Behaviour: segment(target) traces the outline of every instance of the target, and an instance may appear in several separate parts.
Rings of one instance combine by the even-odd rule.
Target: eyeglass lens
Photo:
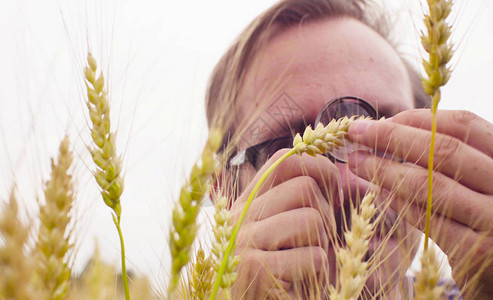
[[[248,162],[254,166],[256,170],[259,170],[267,161],[273,155],[280,149],[284,148],[288,148],[292,147],[293,139],[291,136],[287,136],[283,137],[280,137],[263,143],[253,147],[247,148],[245,155]]]
[[[365,116],[377,119],[377,113],[371,104],[360,98],[349,96],[338,98],[327,103],[318,114],[315,124],[321,123],[327,125],[331,120],[340,118],[346,116]],[[282,148],[291,148],[293,139],[292,136],[285,136],[269,140],[257,145],[250,147],[245,150],[242,158],[240,158],[241,163],[233,162],[238,159],[236,155],[228,160],[233,165],[240,165],[243,163],[250,163],[257,171],[266,163],[269,158]],[[347,155],[355,151],[371,151],[372,149],[359,145],[355,145],[345,140],[343,145],[338,150],[334,150],[326,154],[330,158],[342,162],[347,162]]]
[[[319,113],[315,122],[315,125],[320,122],[326,126],[331,120],[340,118],[346,116],[350,117],[353,116],[363,116],[370,117],[377,120],[377,115],[376,111],[371,104],[360,98],[349,96],[335,99],[325,105]],[[335,158],[338,162],[347,162],[349,154],[355,151],[371,151],[371,149],[363,146],[354,144],[344,139],[343,145],[336,150],[332,150],[329,154]]]

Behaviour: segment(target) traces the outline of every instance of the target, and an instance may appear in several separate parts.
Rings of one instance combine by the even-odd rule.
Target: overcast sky
[[[261,0],[240,1],[222,0],[195,1],[129,0],[124,1],[40,0],[0,0],[0,7],[0,164],[0,199],[5,200],[12,185],[16,183],[21,200],[32,216],[36,215],[36,197],[42,195],[42,180],[46,180],[49,173],[49,158],[56,154],[59,142],[66,133],[70,135],[75,148],[76,164],[73,172],[78,182],[77,197],[77,239],[79,251],[75,264],[77,271],[84,265],[92,250],[95,236],[99,239],[104,259],[119,264],[119,244],[109,210],[104,206],[90,173],[93,167],[84,146],[89,143],[82,71],[88,49],[100,61],[110,86],[113,126],[118,132],[118,151],[124,155],[126,185],[122,200],[123,211],[122,224],[127,250],[129,268],[150,274],[157,282],[166,283],[166,266],[169,261],[166,239],[172,202],[190,167],[197,157],[207,132],[203,107],[204,92],[208,77],[217,60],[240,31],[257,15],[275,1]],[[458,55],[453,60],[454,74],[444,91],[440,108],[468,109],[493,122],[492,98],[493,74],[493,22],[493,2],[488,0],[463,0],[456,3],[457,13],[453,16],[456,33],[454,37]],[[398,22],[395,37],[404,42],[401,50],[419,65],[417,30],[421,27],[421,7],[416,1],[387,1],[386,7]]]

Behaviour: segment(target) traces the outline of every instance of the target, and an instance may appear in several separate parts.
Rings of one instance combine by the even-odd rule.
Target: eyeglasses
[[[232,155],[228,161],[227,167],[238,167],[246,163],[251,164],[257,171],[266,163],[269,158],[282,148],[291,148],[293,141],[293,135],[277,137],[247,148]],[[352,96],[345,96],[331,101],[326,104],[319,113],[314,124],[322,123],[325,127],[331,120],[341,118],[345,116],[363,116],[370,117],[374,119],[378,119],[378,114],[372,105],[366,101],[360,98]],[[332,160],[346,163],[348,154],[360,150],[367,150],[369,149],[360,145],[355,145],[344,139],[344,145],[337,150],[333,150],[329,153],[323,154]]]

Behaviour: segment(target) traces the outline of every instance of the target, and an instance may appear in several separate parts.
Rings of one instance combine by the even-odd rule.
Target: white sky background
[[[85,148],[89,142],[82,71],[89,48],[102,65],[110,87],[113,128],[118,131],[118,149],[124,156],[126,183],[122,201],[123,211],[122,226],[127,252],[128,268],[150,274],[162,287],[167,281],[166,269],[168,265],[167,238],[171,208],[179,188],[200,151],[207,133],[203,105],[205,87],[212,68],[235,37],[254,17],[275,1],[235,1],[218,0],[200,1],[117,0],[97,1],[1,0],[0,5],[0,152],[0,199],[5,200],[13,183],[17,184],[18,195],[32,217],[37,213],[36,197],[42,194],[42,180],[46,180],[49,173],[49,158],[57,153],[58,145],[66,132],[70,135],[75,148],[76,163],[74,171],[77,181],[77,239],[79,251],[74,265],[79,271],[92,252],[96,235],[105,260],[119,264],[119,241],[108,209],[103,203],[89,171],[94,168]],[[493,122],[493,74],[493,18],[493,0],[461,0],[455,5],[459,12],[455,16],[457,55],[453,62],[455,69],[451,80],[443,92],[441,108],[468,109]],[[401,39],[416,33],[416,27],[421,28],[421,7],[414,1],[384,0],[399,22],[396,36]],[[416,52],[419,46],[417,38],[410,36],[401,49],[420,62]]]

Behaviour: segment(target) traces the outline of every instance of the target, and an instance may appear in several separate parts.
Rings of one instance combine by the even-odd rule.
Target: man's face
[[[263,51],[257,56],[249,70],[244,86],[240,93],[239,112],[237,124],[250,121],[251,126],[244,130],[238,149],[244,149],[272,138],[288,135],[292,129],[297,132],[302,131],[307,124],[313,124],[319,112],[326,103],[333,99],[345,96],[355,96],[364,99],[372,104],[381,116],[389,117],[399,112],[413,108],[413,95],[406,69],[397,53],[387,41],[367,26],[353,19],[343,17],[296,26],[285,30],[270,40]],[[345,164],[337,163],[341,178],[341,184],[345,200],[349,201],[350,195],[364,194],[369,184],[348,171]],[[386,269],[395,269],[402,261],[401,252],[397,248],[397,240],[390,239],[386,244],[384,255],[392,253],[386,260]],[[240,190],[245,188],[257,172],[251,165],[246,165],[241,168],[240,183]],[[379,242],[372,242],[370,248],[378,247]],[[414,242],[417,235],[413,233],[411,238]],[[331,260],[330,265],[335,266],[335,262]]]

